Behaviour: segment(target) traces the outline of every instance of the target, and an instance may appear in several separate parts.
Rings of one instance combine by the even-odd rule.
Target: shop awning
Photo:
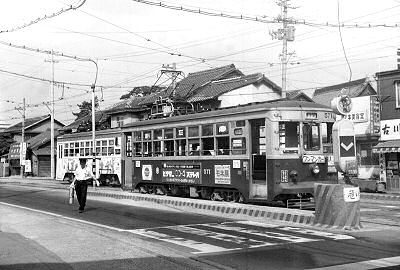
[[[381,142],[372,148],[372,151],[375,153],[387,153],[396,152],[400,152],[400,140],[391,140],[389,141]]]

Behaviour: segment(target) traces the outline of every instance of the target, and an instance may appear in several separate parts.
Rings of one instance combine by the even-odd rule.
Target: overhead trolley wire
[[[4,30],[0,30],[0,33],[5,33],[14,32],[18,30],[22,29],[37,23],[41,21],[55,17],[59,15],[68,11],[75,10],[81,7],[86,1],[87,0],[83,0],[81,3],[76,6],[70,5],[68,8],[64,9],[64,8],[60,10],[49,15],[45,15],[22,25],[10,29]]]

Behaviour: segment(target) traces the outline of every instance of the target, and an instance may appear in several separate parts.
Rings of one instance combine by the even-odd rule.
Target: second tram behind
[[[335,120],[335,115],[329,107],[310,102],[286,100],[246,105],[202,113],[135,122],[123,128],[124,152],[121,157],[124,165],[124,187],[137,189],[144,193],[181,195],[209,199],[241,202],[254,201],[283,201],[293,198],[313,196],[314,183],[319,182],[331,183],[337,180],[333,162],[332,145],[332,126]]]
[[[93,162],[93,158],[95,158],[95,175],[102,185],[108,185],[119,186],[121,179],[121,134],[119,129],[111,129],[107,130],[96,131],[95,149],[96,153],[93,157],[93,148],[92,133],[90,132],[75,133],[62,135],[57,138],[57,171],[56,178],[60,180],[73,181],[75,171],[79,164],[79,158],[85,158],[87,166],[92,167]]]

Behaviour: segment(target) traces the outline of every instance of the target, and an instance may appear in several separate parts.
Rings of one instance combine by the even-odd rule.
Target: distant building
[[[20,144],[22,141],[22,122],[20,122],[7,128],[2,132],[5,133],[10,134],[13,139],[14,143],[10,147],[9,156],[10,169],[11,175],[19,175],[21,166],[20,161]],[[46,115],[44,116],[29,118],[25,119],[24,126],[24,142],[28,143],[32,138],[50,131],[51,125],[51,115]],[[50,175],[50,158],[51,156],[50,149],[45,150],[47,151],[42,151],[41,154],[42,158],[41,159],[43,167],[48,167],[48,172]],[[65,125],[58,121],[59,120],[54,120],[54,129],[57,130],[63,127]],[[27,144],[28,150],[29,153],[29,144]],[[46,162],[49,165],[45,165]]]
[[[351,97],[353,106],[351,112],[343,116],[354,123],[356,139],[356,146],[358,166],[358,178],[365,179],[378,178],[379,172],[379,158],[377,154],[372,152],[372,148],[378,143],[379,135],[379,123],[380,119],[379,112],[379,101],[376,90],[374,88],[367,77],[361,79],[317,89],[314,92],[313,100],[317,103],[326,105],[330,105],[332,99],[342,94],[346,94]]]
[[[381,111],[380,136],[380,143],[374,147],[374,152],[379,153],[380,165],[380,177],[381,181],[386,182],[387,190],[400,191],[400,69],[376,73],[378,93],[380,97]]]

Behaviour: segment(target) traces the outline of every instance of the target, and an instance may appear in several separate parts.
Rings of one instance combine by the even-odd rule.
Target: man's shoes
[[[83,213],[85,211],[83,209],[79,209],[79,213]]]

